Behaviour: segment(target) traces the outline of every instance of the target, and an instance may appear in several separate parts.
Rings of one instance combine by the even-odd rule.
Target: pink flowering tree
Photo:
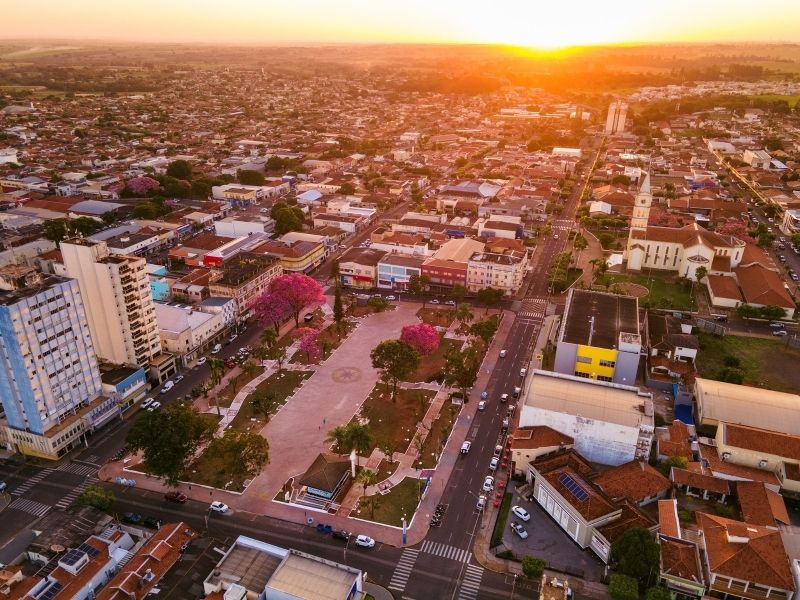
[[[734,236],[747,243],[755,243],[755,239],[749,235],[748,229],[746,224],[740,221],[730,221],[717,227],[716,231],[720,234]]]
[[[132,179],[127,182],[127,187],[137,195],[144,196],[149,190],[160,188],[160,183],[156,180],[150,177],[145,176],[141,176]]]
[[[295,331],[295,335],[300,338],[300,350],[306,354],[307,362],[315,362],[322,356],[322,351],[318,340],[319,330],[312,328],[300,328]]]
[[[431,354],[438,348],[440,341],[439,335],[435,328],[429,324],[425,323],[409,325],[402,327],[400,339],[416,350],[419,354],[423,356]]]
[[[266,291],[256,298],[251,306],[251,308],[259,323],[263,327],[273,326],[277,335],[279,332],[281,323],[289,315],[289,308],[286,304],[283,298],[269,291]]]
[[[325,298],[322,287],[316,280],[303,274],[286,274],[271,280],[269,287],[269,293],[286,307],[288,311],[294,318],[297,327],[300,323],[299,319],[301,311],[307,306],[319,304],[325,302]]]

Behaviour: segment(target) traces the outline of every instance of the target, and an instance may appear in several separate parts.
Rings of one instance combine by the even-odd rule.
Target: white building
[[[162,348],[181,357],[185,365],[193,361],[204,353],[219,338],[226,328],[225,314],[221,311],[211,312],[202,311],[193,306],[155,303],[155,311]],[[232,300],[227,299],[229,304],[233,304]]]
[[[646,460],[649,454],[654,432],[653,406],[650,394],[643,393],[636,387],[586,379],[576,376],[536,370],[528,377],[523,390],[519,424],[520,428],[544,425],[574,439],[574,448],[590,461],[602,464],[617,465],[636,460]]]
[[[764,150],[751,150],[749,149],[744,151],[742,158],[743,162],[747,163],[751,168],[765,169],[769,169],[773,158]]]
[[[616,101],[611,103],[609,108],[605,130],[606,134],[612,135],[624,132],[628,108],[627,104],[621,101]]]
[[[0,150],[0,164],[13,163],[18,163],[17,150],[12,148],[5,148]]]
[[[214,222],[215,232],[217,236],[237,238],[257,233],[264,234],[270,234],[274,229],[275,224],[274,220],[267,216],[239,216],[237,217],[228,217]]]
[[[487,287],[502,290],[508,295],[512,294],[520,288],[523,282],[528,261],[526,252],[501,253],[483,252],[476,252],[469,259],[467,265],[467,275],[466,286],[468,290],[474,292]]]
[[[145,259],[135,257],[110,254],[105,242],[77,238],[62,242],[60,247],[67,275],[78,280],[96,353],[100,358],[112,363],[145,367],[161,353],[161,347]],[[163,359],[159,356],[160,372],[156,379],[172,374],[168,365],[163,365]]]

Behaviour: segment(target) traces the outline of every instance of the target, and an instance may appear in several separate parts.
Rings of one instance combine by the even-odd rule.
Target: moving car
[[[348,541],[352,535],[345,530],[334,530],[332,533],[332,537],[339,540]]]
[[[478,501],[476,505],[476,510],[481,511],[485,508],[487,499],[485,495],[484,496],[483,494],[478,497]]]
[[[463,454],[467,454],[469,451],[471,447],[471,442],[469,441],[464,441],[462,444],[460,452]]]
[[[355,544],[358,546],[366,548],[373,548],[375,545],[375,540],[365,535],[359,535],[356,537]]]
[[[142,518],[138,513],[132,512],[127,512],[122,515],[122,521],[132,524],[137,524],[141,522]]]
[[[200,366],[204,365],[206,363],[207,359],[208,358],[204,356],[200,358],[199,358],[197,362],[197,365]]]
[[[526,522],[530,520],[530,514],[523,508],[519,506],[515,505],[510,509],[517,517]]]
[[[186,502],[188,498],[186,495],[176,490],[164,494],[164,499],[168,501],[182,504]]]
[[[494,472],[497,468],[499,463],[499,458],[497,457],[493,457],[490,461],[489,466],[489,470]]]
[[[210,510],[215,512],[222,513],[226,513],[229,511],[229,507],[225,503],[218,501],[213,501],[210,505]]]
[[[482,487],[483,491],[487,492],[491,492],[494,488],[494,477],[488,475],[485,479]]]
[[[524,527],[518,523],[512,522],[510,526],[515,533],[522,539],[526,539],[528,536],[528,534]]]
[[[482,401],[479,401],[477,408],[478,411],[484,411],[486,407],[486,401],[484,400],[480,400]]]
[[[507,351],[506,349],[502,349],[499,354],[499,357],[502,358],[506,357],[507,353]]]

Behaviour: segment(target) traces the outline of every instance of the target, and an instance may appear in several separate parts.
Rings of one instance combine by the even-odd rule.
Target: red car
[[[186,495],[178,491],[169,492],[164,496],[165,500],[172,502],[181,503],[181,504],[185,503],[188,499]]]
[[[236,362],[230,358],[225,360],[225,365],[230,369],[234,368],[236,366]]]

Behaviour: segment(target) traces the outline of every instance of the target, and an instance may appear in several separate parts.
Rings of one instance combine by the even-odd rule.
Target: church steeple
[[[648,224],[650,209],[652,203],[652,199],[650,183],[650,177],[649,173],[645,173],[640,185],[639,190],[636,196],[631,221],[631,232],[635,230],[645,230]]]

